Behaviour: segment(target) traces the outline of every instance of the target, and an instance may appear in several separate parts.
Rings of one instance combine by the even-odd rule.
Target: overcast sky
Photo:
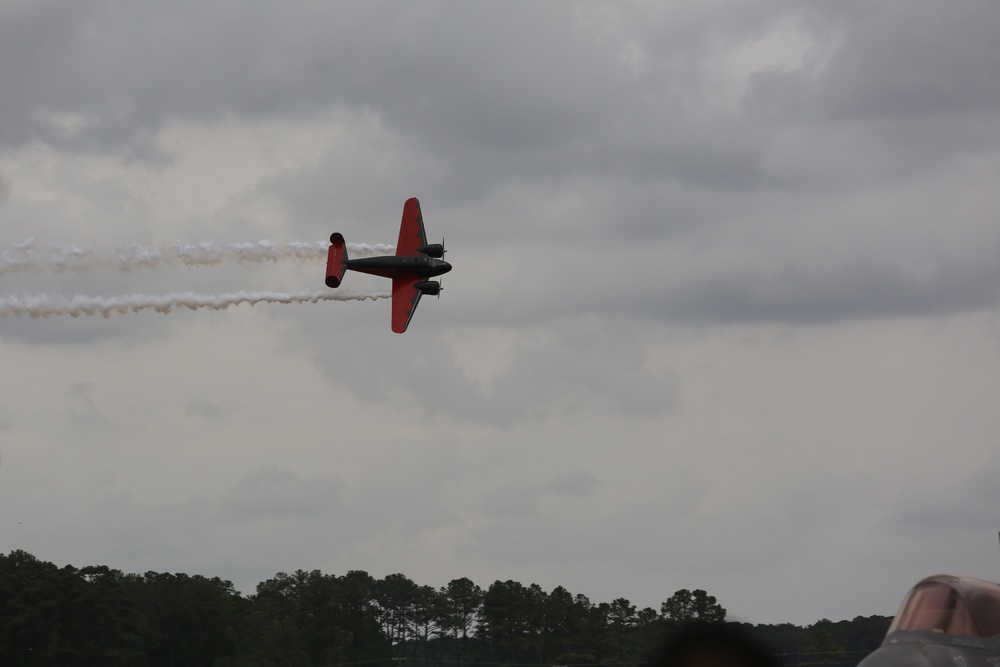
[[[391,334],[389,301],[341,302],[102,316],[0,319],[0,553],[20,548],[51,562],[220,576],[247,593],[279,571],[400,573],[434,587],[464,575],[485,587],[497,579],[566,587],[599,603],[621,597],[655,608],[679,588],[705,588],[736,618],[762,624],[892,613],[911,584],[939,571],[1000,579],[1000,218],[1000,5],[992,0],[788,2],[205,2],[0,0],[0,259],[45,258],[73,243],[107,253],[130,242],[164,249],[175,242],[321,241],[337,230],[353,243],[395,243],[404,199],[419,196],[430,239],[445,237],[453,268],[440,300],[425,297],[406,335]],[[93,271],[11,270],[0,276],[0,299],[23,294],[98,295],[323,290],[323,261]],[[350,273],[341,290],[385,288],[378,279]]]

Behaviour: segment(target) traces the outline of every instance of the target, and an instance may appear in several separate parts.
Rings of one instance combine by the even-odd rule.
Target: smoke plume
[[[170,313],[176,308],[222,310],[239,304],[278,303],[285,304],[327,301],[358,301],[384,299],[391,295],[387,292],[373,291],[361,292],[341,292],[308,290],[299,292],[247,291],[216,294],[200,294],[189,292],[180,292],[157,295],[134,294],[109,297],[76,295],[72,297],[46,294],[40,294],[0,297],[0,316],[18,316],[27,315],[34,319],[67,314],[72,317],[99,315],[107,317],[115,313],[124,314],[152,310],[161,313]]]
[[[218,244],[209,241],[193,243],[179,241],[169,246],[160,247],[143,245],[136,243],[118,245],[106,250],[90,245],[55,246],[46,250],[36,249],[33,237],[22,242],[12,243],[13,249],[0,252],[0,276],[10,272],[29,271],[58,273],[66,271],[83,271],[103,268],[130,271],[138,269],[155,269],[174,266],[213,266],[225,262],[256,263],[286,261],[304,261],[326,259],[329,242],[292,242],[280,244],[269,240],[253,242]],[[359,257],[393,253],[396,249],[393,245],[350,243],[346,245],[350,254]]]

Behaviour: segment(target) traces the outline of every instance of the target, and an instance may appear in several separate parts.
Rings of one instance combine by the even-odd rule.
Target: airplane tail
[[[343,235],[339,233],[333,233],[330,238],[331,244],[328,251],[328,256],[325,281],[327,286],[333,288],[339,287],[347,267],[348,254],[345,241]]]

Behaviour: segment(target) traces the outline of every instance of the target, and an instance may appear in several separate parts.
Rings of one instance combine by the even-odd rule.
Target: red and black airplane
[[[419,201],[415,197],[405,201],[395,256],[383,256],[355,259],[349,259],[343,234],[333,233],[330,238],[326,275],[326,285],[334,289],[340,285],[346,269],[391,278],[392,282],[392,332],[405,333],[422,294],[439,295],[441,288],[440,282],[428,279],[446,273],[452,269],[451,265],[442,259],[445,253],[444,244],[427,244]]]

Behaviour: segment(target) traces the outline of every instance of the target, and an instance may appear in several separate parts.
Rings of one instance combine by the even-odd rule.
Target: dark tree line
[[[129,574],[102,566],[60,568],[22,551],[0,554],[0,666],[61,665],[166,667],[305,666],[369,664],[373,667],[435,667],[447,665],[588,665],[641,663],[670,630],[689,620],[724,621],[727,611],[704,590],[678,590],[657,609],[638,609],[625,598],[597,604],[560,586],[548,593],[538,586],[498,580],[485,589],[464,577],[439,588],[418,585],[400,573],[377,579],[360,570],[340,576],[304,571],[281,573],[258,585],[255,594],[243,597],[228,581],[194,575],[157,573]],[[874,616],[835,623],[825,619],[805,628],[789,624],[746,626],[771,646],[788,667],[818,664],[852,666],[881,642],[891,618]]]

